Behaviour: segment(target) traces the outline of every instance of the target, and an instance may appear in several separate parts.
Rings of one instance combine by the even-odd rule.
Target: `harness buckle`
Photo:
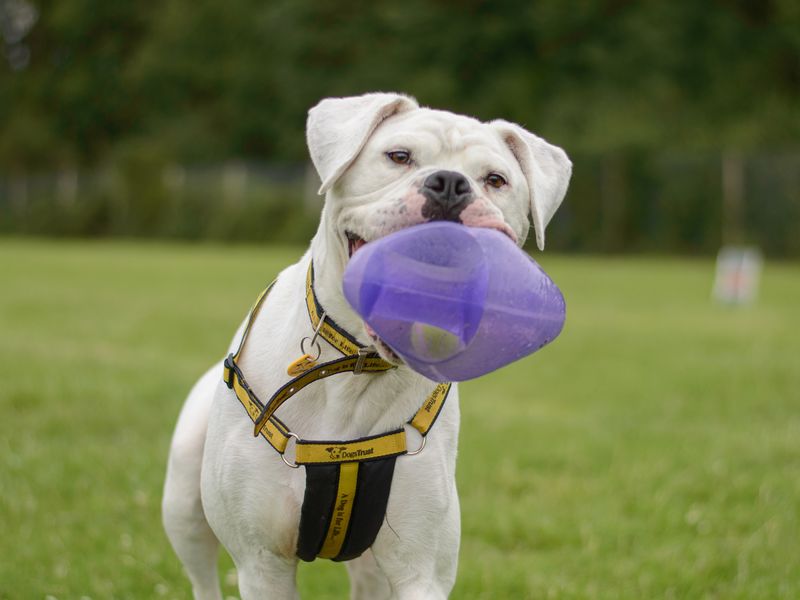
[[[375,352],[375,348],[372,346],[365,347],[359,348],[358,353],[358,357],[355,366],[353,370],[354,375],[358,375],[362,373],[365,361],[368,355]]]
[[[231,389],[233,388],[234,376],[234,366],[233,355],[229,354],[224,360],[223,365],[223,379],[228,388]]]

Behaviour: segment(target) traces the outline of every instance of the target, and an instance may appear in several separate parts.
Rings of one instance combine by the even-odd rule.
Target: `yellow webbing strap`
[[[236,352],[234,354],[234,360],[238,360],[244,347],[246,340],[249,335],[251,327],[265,300],[277,281],[277,279],[271,282],[259,295],[250,311],[249,316],[238,347]]]
[[[367,459],[374,459],[403,454],[407,451],[405,430],[399,430],[372,437],[345,441],[325,441],[297,440],[295,464],[336,464]],[[442,409],[451,386],[448,382],[437,385],[409,423],[423,436],[426,436]],[[265,408],[246,383],[238,366],[234,362],[231,367],[226,369],[226,373],[231,373],[232,389],[254,423]],[[292,436],[289,429],[276,416],[270,415],[259,432],[280,455],[285,453],[289,441]],[[230,364],[230,356],[225,362]]]
[[[321,309],[313,288],[314,278],[313,260],[310,260],[306,281],[306,303],[312,327],[316,331],[318,327],[320,336],[345,355],[356,355],[363,347],[345,331],[338,326],[330,317],[326,317],[320,328]],[[390,363],[378,358],[387,370],[395,367]]]
[[[401,429],[390,433],[345,442],[333,441],[299,441],[296,450],[296,463],[301,464],[326,464],[375,459],[402,454],[407,451],[405,430]]]
[[[345,348],[352,350],[355,354],[318,365],[286,383],[264,405],[249,387],[237,363],[243,350],[252,325],[275,281],[273,281],[258,297],[251,310],[237,350],[224,360],[223,379],[234,392],[255,425],[254,435],[262,435],[278,453],[284,454],[291,437],[297,437],[273,414],[279,407],[303,388],[313,382],[336,374],[356,371],[357,365],[361,372],[382,372],[396,367],[376,355],[363,355],[363,348],[349,336],[338,328],[334,322],[326,318],[319,331],[324,338],[341,351]],[[340,464],[399,455],[407,452],[405,429],[376,436],[346,441],[312,441],[297,439],[295,464]],[[451,383],[440,383],[434,389],[409,423],[424,437],[431,428],[443,407],[451,386]],[[307,305],[314,329],[319,325],[321,311],[313,293],[313,260],[307,273]]]
[[[348,441],[321,441],[299,440],[296,445],[296,464],[335,464],[353,461],[369,460],[403,454],[407,452],[406,432],[403,428],[389,433]],[[436,386],[410,422],[410,423],[424,438],[435,422],[443,407],[451,387],[451,383],[444,383]]]
[[[340,465],[338,486],[336,498],[331,516],[331,521],[322,547],[318,555],[319,557],[331,559],[336,557],[340,552],[349,527],[349,523],[355,497],[358,479],[359,462],[353,462]]]
[[[385,367],[388,363],[377,357],[360,357],[356,355],[333,360],[321,364],[292,379],[279,388],[266,404],[261,413],[255,421],[254,436],[258,435],[266,422],[283,403],[309,384],[336,374],[355,371],[358,363],[362,363],[361,372],[383,372],[394,366]]]
[[[281,454],[284,454],[287,446],[290,439],[289,430],[280,420],[273,416],[265,424],[260,433],[270,444],[273,448]],[[240,372],[232,371],[233,375],[232,388],[240,402],[244,407],[253,421],[258,417],[263,408],[247,386],[242,377]]]
[[[252,325],[263,304],[264,301],[275,284],[277,279],[271,282],[259,295],[256,300],[248,315],[248,319],[244,329],[236,351],[225,360],[223,367],[223,380],[227,383],[230,388],[233,384],[233,373],[228,363],[230,359],[235,363],[239,358],[243,350]]]
[[[449,393],[451,387],[451,383],[439,383],[430,395],[426,399],[422,406],[409,423],[424,437],[432,426],[439,414]]]

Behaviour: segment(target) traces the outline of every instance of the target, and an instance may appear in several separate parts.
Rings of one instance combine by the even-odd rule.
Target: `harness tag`
[[[297,376],[306,372],[317,364],[317,360],[312,358],[309,354],[306,353],[290,364],[287,369],[287,374],[291,376]]]

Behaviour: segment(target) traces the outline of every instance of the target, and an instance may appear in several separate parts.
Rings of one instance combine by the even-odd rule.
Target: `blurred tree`
[[[519,121],[579,151],[600,152],[648,148],[745,148],[793,143],[800,135],[800,14],[795,0],[642,3],[622,0],[565,4],[557,1],[410,0],[402,4],[384,1],[344,0],[334,4],[307,0],[277,0],[267,3],[250,0],[176,0],[128,3],[93,0],[0,0],[0,6],[30,5],[39,17],[25,37],[30,56],[27,67],[14,69],[8,59],[0,75],[0,164],[98,160],[117,143],[146,135],[181,159],[217,158],[231,155],[294,159],[304,156],[301,133],[306,109],[324,96],[394,88],[415,94],[424,102],[488,118],[499,116]]]
[[[92,0],[36,2],[37,20],[24,40],[30,54],[28,64],[15,70],[12,64],[3,65],[0,77],[0,164],[34,166],[93,162],[122,138],[135,134],[139,117],[146,110],[123,75],[127,64],[146,32],[144,17],[154,2],[121,3]],[[25,0],[3,0],[3,4],[30,4]]]
[[[574,156],[604,157],[593,165],[584,160],[575,173],[596,171],[602,218],[593,218],[592,195],[584,196],[572,223],[601,223],[605,231],[574,242],[577,248],[591,239],[606,249],[630,247],[649,210],[636,206],[658,168],[642,158],[654,151],[697,156],[697,164],[706,164],[708,155],[746,156],[754,150],[796,148],[800,135],[800,9],[797,0],[717,0],[713,2],[558,1],[489,0],[342,0],[332,3],[309,0],[179,0],[124,2],[97,0],[0,0],[0,27],[4,60],[0,62],[0,173],[90,165],[109,160],[148,166],[154,177],[160,171],[155,161],[214,162],[237,158],[294,161],[306,159],[303,131],[306,111],[322,97],[378,90],[401,90],[416,96],[421,102],[488,119],[499,117],[517,121],[569,149]],[[721,194],[722,167],[719,160],[715,184],[697,187],[705,223],[719,212],[703,194]],[[679,219],[684,204],[653,196],[650,205]],[[748,186],[744,173],[731,173],[737,161],[727,161],[729,182],[741,178],[740,195]],[[576,181],[576,189],[594,190]]]

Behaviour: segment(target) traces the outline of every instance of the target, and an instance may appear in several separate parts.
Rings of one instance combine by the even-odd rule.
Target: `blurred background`
[[[575,251],[713,253],[722,242],[759,244],[771,257],[800,256],[800,10],[795,0],[721,0],[714,2],[641,2],[625,0],[574,3],[503,1],[316,2],[311,0],[126,2],[1,0],[2,64],[0,68],[0,231],[42,235],[170,237],[196,239],[302,242],[313,232],[320,203],[314,196],[315,175],[309,171],[303,133],[306,111],[323,97],[379,90],[405,91],[424,104],[489,119],[500,117],[520,123],[568,150],[575,164],[573,187],[548,236],[550,249]]]
[[[190,385],[221,355],[259,290],[307,249],[322,205],[303,139],[306,111],[324,97],[380,90],[412,93],[420,103],[478,117],[514,120],[565,149],[575,162],[571,188],[548,230],[548,252],[533,254],[565,294],[567,326],[557,341],[530,357],[462,386],[458,477],[463,534],[454,600],[671,598],[800,599],[800,86],[800,3],[796,0],[599,0],[595,1],[357,0],[0,0],[0,600],[190,598],[190,587],[160,525],[161,490],[172,428]],[[301,597],[332,600],[349,596],[343,565],[318,561],[300,568]],[[219,567],[226,600],[237,598],[236,571],[222,552]]]

